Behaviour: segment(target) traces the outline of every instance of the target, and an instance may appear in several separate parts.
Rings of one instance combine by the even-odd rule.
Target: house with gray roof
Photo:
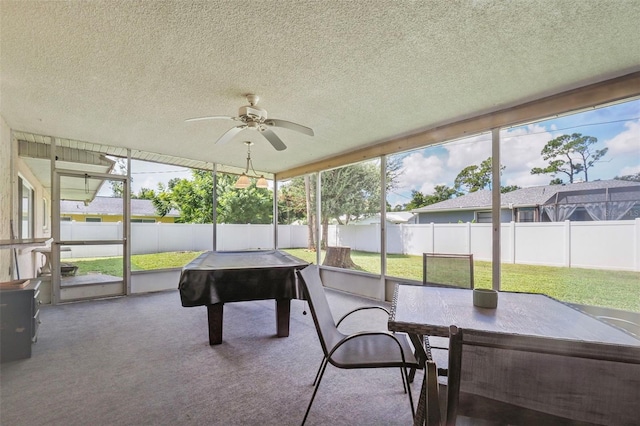
[[[502,194],[500,218],[502,222],[548,222],[569,220],[576,221],[609,220],[630,220],[640,217],[640,183],[621,180],[600,180],[597,181],[558,185],[550,185],[524,188]],[[417,215],[417,223],[449,223],[466,222],[491,223],[491,190],[481,190],[448,200],[412,210]]]
[[[60,202],[60,211],[61,221],[94,222],[117,222],[123,220],[123,199],[115,197],[95,197],[90,203],[64,200]],[[179,210],[173,209],[165,216],[160,216],[156,211],[151,200],[141,199],[131,199],[131,222],[154,223],[158,222],[169,223],[174,223],[176,218],[180,216]]]

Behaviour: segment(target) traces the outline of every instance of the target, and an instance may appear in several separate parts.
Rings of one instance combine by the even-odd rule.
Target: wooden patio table
[[[448,288],[398,284],[396,288],[388,325],[389,330],[423,336],[428,335],[448,337],[449,325],[455,325],[464,329],[469,329],[518,334],[640,346],[640,340],[620,329],[616,328],[553,298],[542,294],[507,292],[499,292],[497,309],[478,308],[473,305],[473,291],[469,289]]]
[[[626,332],[548,296],[541,294],[506,292],[499,292],[497,309],[480,308],[473,305],[473,290],[464,289],[397,284],[387,328],[391,331],[408,333],[418,353],[420,362],[427,361],[422,342],[424,335],[449,337],[449,326],[455,325],[461,328],[494,332],[537,336],[635,346],[640,346],[640,340]],[[425,408],[419,403],[419,409]],[[417,413],[419,417],[425,413]]]

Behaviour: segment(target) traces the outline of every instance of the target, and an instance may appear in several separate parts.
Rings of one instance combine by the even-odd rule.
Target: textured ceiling
[[[547,0],[543,1],[296,1],[288,0],[266,1],[6,1],[0,1],[0,113],[13,130],[53,136],[241,167],[245,167],[245,140],[250,140],[256,170],[277,172],[436,126],[500,109],[584,85],[640,71],[640,1]],[[224,120],[184,123],[187,118],[209,115],[236,115],[248,92],[258,94],[270,117],[297,122],[316,130],[313,138],[283,128],[276,131],[289,148],[278,153],[256,132],[247,129],[223,147],[213,142],[236,123]]]

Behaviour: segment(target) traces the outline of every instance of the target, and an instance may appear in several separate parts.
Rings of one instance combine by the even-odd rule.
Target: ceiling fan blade
[[[279,137],[269,129],[262,129],[260,132],[272,145],[276,150],[281,151],[286,149],[287,147]]]
[[[219,138],[215,143],[218,144],[224,144],[230,141],[234,136],[247,127],[246,125],[242,125],[244,126],[240,126],[234,127],[230,129]]]
[[[289,121],[276,119],[267,119],[264,124],[271,126],[285,128],[299,132],[310,136],[314,136],[314,132],[311,128],[295,123]]]
[[[222,116],[207,116],[205,117],[201,117],[186,119],[185,122],[189,122],[200,121],[216,119],[229,119],[237,121],[240,119],[238,117]]]

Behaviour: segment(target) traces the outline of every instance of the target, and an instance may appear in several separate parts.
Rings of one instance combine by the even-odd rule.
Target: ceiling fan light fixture
[[[250,180],[248,176],[244,173],[242,173],[242,174],[238,179],[235,185],[235,188],[239,189],[243,189],[248,187],[250,184]]]
[[[266,178],[262,175],[261,175],[257,182],[256,187],[259,188],[268,188],[268,184]]]
[[[228,116],[211,116],[191,118],[186,120],[187,122],[217,119],[224,119],[237,121],[241,122],[241,124],[226,131],[215,143],[220,144],[229,143],[241,130],[248,129],[257,130],[276,150],[281,151],[287,148],[281,138],[271,129],[276,128],[285,128],[291,130],[310,136],[314,136],[314,132],[311,128],[292,122],[278,119],[268,118],[267,111],[257,106],[259,99],[258,95],[252,94],[245,95],[249,105],[241,106],[236,117]]]

